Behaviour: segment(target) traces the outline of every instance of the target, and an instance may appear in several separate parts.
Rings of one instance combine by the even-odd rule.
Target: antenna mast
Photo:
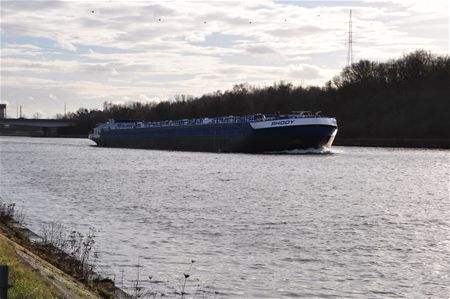
[[[348,41],[348,45],[347,60],[347,64],[349,67],[352,63],[353,65],[353,50],[352,43],[353,45],[352,33],[352,10],[350,10],[349,17],[349,22]]]

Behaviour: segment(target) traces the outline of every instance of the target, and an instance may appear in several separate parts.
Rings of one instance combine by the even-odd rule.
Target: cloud
[[[49,95],[49,99],[56,100],[57,98],[54,94],[50,93]]]
[[[29,44],[19,44],[10,43],[2,45],[2,47],[1,51],[2,57],[8,56],[11,57],[27,57],[32,59],[34,57],[42,55],[42,53],[43,49],[35,45]]]
[[[172,16],[175,14],[175,10],[171,8],[164,6],[156,4],[151,4],[153,5],[147,5],[141,8],[140,10],[144,16],[148,18],[149,16],[161,18],[162,17]]]
[[[55,10],[60,9],[64,7],[64,2],[62,1],[23,1],[5,0],[7,1],[2,1],[2,5],[6,9],[13,11],[28,11],[33,12],[45,10]]]
[[[120,75],[120,74],[114,67],[112,68],[111,69],[111,75],[116,76]]]
[[[65,50],[72,51],[76,51],[77,49],[73,44],[65,39],[61,36],[58,36],[56,39],[57,45],[63,49]]]
[[[144,102],[149,102],[150,100],[150,98],[145,95],[141,94],[139,96],[139,101]]]
[[[302,80],[313,79],[321,78],[323,77],[321,68],[314,65],[302,64],[298,64],[296,65],[290,65],[289,68],[289,75],[293,77],[298,78]]]
[[[51,1],[3,1],[1,26],[5,34],[2,43],[2,97],[26,99],[31,93],[49,111],[55,110],[50,94],[63,98],[72,107],[100,107],[106,99],[123,101],[124,97],[145,102],[163,100],[175,94],[199,95],[219,89],[224,90],[242,82],[267,85],[280,80],[320,85],[337,73],[346,63],[348,20],[348,9],[353,8],[354,59],[372,59],[383,60],[397,57],[412,49],[423,48],[446,54],[448,50],[448,3],[441,1],[425,2],[392,0],[328,2],[265,1],[246,2],[230,1],[215,2],[165,1],[158,3],[139,1],[122,2],[116,1]]]
[[[321,34],[319,33],[323,33],[328,29],[322,28],[318,27],[320,26],[304,25],[306,26],[291,27],[293,26],[282,28],[284,27],[277,28],[270,30],[267,31],[267,33],[274,36],[274,37],[283,38],[292,38],[310,35]]]
[[[262,45],[250,45],[245,48],[246,52],[250,54],[262,55],[265,54],[275,54],[276,52],[275,50],[268,46]]]

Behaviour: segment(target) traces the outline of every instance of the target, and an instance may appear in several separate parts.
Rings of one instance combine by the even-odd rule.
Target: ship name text
[[[294,123],[294,120],[284,120],[280,121],[273,121],[271,124],[271,126],[282,125],[289,125]]]

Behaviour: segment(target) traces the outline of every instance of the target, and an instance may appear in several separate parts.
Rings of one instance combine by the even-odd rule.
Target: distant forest
[[[102,110],[88,110],[81,107],[76,113],[70,113],[65,117],[76,122],[79,133],[86,133],[99,123],[112,119],[154,121],[234,115],[238,116],[256,113],[288,113],[292,111],[321,111],[324,115],[337,117],[339,129],[338,138],[435,138],[446,139],[450,138],[450,56],[439,56],[423,50],[417,50],[398,59],[382,62],[363,60],[346,67],[340,73],[322,87],[310,86],[295,86],[290,83],[279,82],[267,87],[255,87],[245,83],[236,85],[230,90],[222,92],[218,91],[198,97],[179,95],[172,101],[165,101],[158,103],[149,103],[131,102],[124,104],[112,104],[106,101]]]

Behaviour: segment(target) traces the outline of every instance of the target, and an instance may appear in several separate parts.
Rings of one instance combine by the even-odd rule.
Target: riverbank
[[[450,149],[450,139],[442,139],[432,138],[428,139],[420,138],[340,138],[338,133],[338,135],[334,141],[333,145],[339,146],[372,147],[406,148],[439,149]],[[87,135],[65,135],[46,137],[40,136],[24,135],[16,134],[18,135],[13,135],[0,134],[0,136],[21,137],[28,137],[51,138],[68,138],[87,139]]]
[[[350,146],[373,147],[380,147],[403,148],[409,148],[450,149],[450,139],[424,139],[402,138],[341,138],[337,137],[332,145],[341,146]]]
[[[8,238],[0,231],[0,264],[9,266],[9,283],[11,286],[8,291],[10,299],[19,298],[72,298],[76,299],[87,298],[91,298],[96,299],[101,297],[86,289],[83,285],[61,271],[22,246]]]
[[[40,131],[22,131],[8,132],[0,131],[0,136],[22,137],[28,137],[49,138],[87,138],[88,134],[58,134],[50,136],[47,136]]]
[[[15,215],[14,205],[1,204],[0,215],[0,264],[10,266],[10,282],[12,286],[9,290],[10,298],[72,298],[76,299],[87,298],[130,298],[127,294],[115,286],[114,282],[91,271],[88,275],[82,275],[79,271],[80,261],[52,245],[41,242],[42,238],[20,224],[20,215]]]

